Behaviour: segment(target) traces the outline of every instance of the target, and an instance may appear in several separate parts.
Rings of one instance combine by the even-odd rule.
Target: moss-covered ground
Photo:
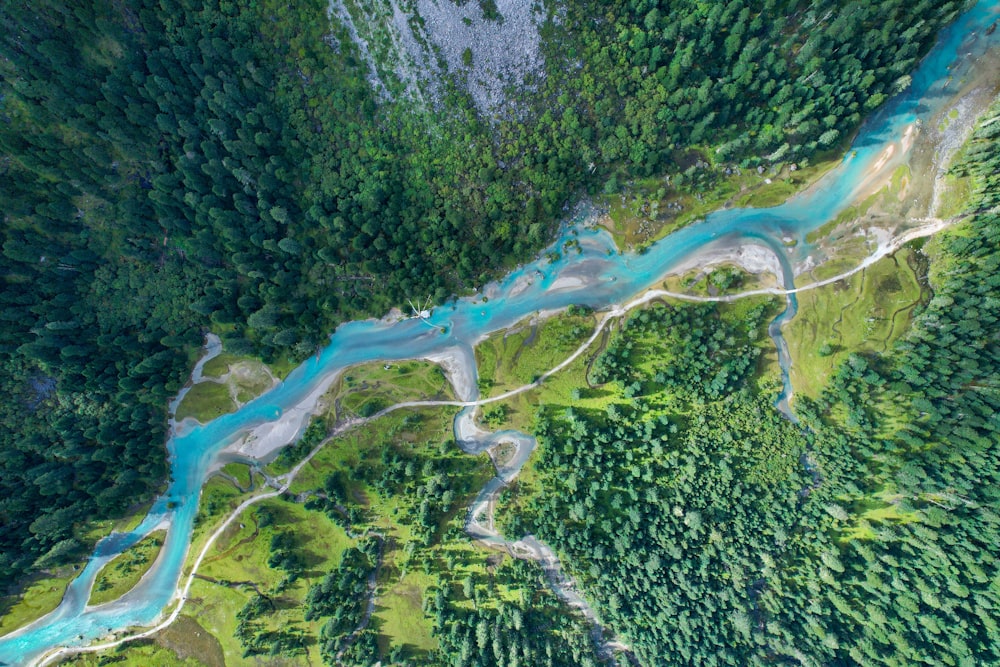
[[[926,297],[921,279],[921,259],[912,249],[903,249],[844,280],[797,294],[799,306],[798,314],[783,329],[793,361],[791,376],[796,393],[816,397],[836,367],[852,352],[884,352],[908,327],[913,309]]]
[[[166,530],[158,530],[151,533],[107,563],[97,575],[88,604],[95,605],[102,604],[116,599],[133,588],[152,565],[158,555],[166,534]]]
[[[408,360],[386,364],[380,362],[359,365],[346,369],[339,379],[331,388],[326,397],[326,403],[332,407],[331,414],[336,420],[356,416],[367,417],[395,403],[411,400],[453,400],[454,395],[450,384],[439,366],[427,361]]]
[[[565,312],[538,322],[533,319],[526,320],[507,330],[495,333],[477,345],[475,352],[479,376],[479,387],[482,398],[494,396],[535,381],[544,373],[560,363],[576,350],[593,332],[599,316],[574,307],[572,313]]]
[[[229,388],[226,384],[212,381],[205,381],[192,386],[179,405],[175,417],[179,421],[191,417],[200,422],[205,423],[222,415],[235,411],[236,406],[231,397]]]
[[[0,635],[6,634],[47,614],[58,606],[70,581],[80,573],[74,566],[67,565],[42,572],[26,586],[19,595],[0,598]]]

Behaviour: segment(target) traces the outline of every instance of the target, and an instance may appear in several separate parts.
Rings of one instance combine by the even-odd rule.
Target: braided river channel
[[[573,223],[566,225],[551,248],[560,258],[552,262],[544,255],[485,288],[482,294],[436,306],[427,318],[352,322],[338,327],[325,348],[293,371],[283,382],[237,411],[202,425],[186,421],[176,426],[167,444],[171,472],[169,486],[134,531],[112,534],[99,542],[87,565],[69,586],[60,605],[44,617],[0,639],[0,664],[25,665],[47,660],[68,647],[83,647],[126,630],[156,625],[183,594],[182,570],[188,554],[201,488],[218,462],[233,455],[223,450],[270,423],[290,440],[305,427],[319,398],[342,369],[364,362],[422,358],[458,360],[461,370],[448,370],[464,408],[456,419],[456,439],[467,452],[481,451],[501,438],[525,439],[516,461],[506,464],[472,507],[467,527],[473,538],[503,540],[479,522],[485,499],[515,473],[533,448],[533,438],[514,433],[486,434],[475,428],[472,403],[477,399],[474,344],[487,334],[507,328],[533,314],[577,304],[620,313],[622,304],[661,282],[665,275],[701,253],[748,244],[768,247],[780,260],[785,288],[794,288],[793,268],[817,249],[806,236],[838,216],[869,187],[873,171],[892,170],[905,159],[906,137],[918,126],[948,107],[981,58],[1000,44],[1000,30],[990,30],[1000,18],[1000,0],[981,0],[956,19],[913,73],[910,85],[865,122],[843,160],[808,189],[779,206],[765,209],[722,209],[665,237],[640,254],[618,253],[609,234],[601,228]],[[86,605],[99,568],[155,529],[165,525],[168,531],[159,557],[138,585],[119,599],[96,607]],[[789,357],[779,329],[796,311],[794,294],[787,294],[788,308],[771,327],[784,375],[785,391],[777,406],[787,413]],[[568,241],[579,241],[580,252],[560,252]]]

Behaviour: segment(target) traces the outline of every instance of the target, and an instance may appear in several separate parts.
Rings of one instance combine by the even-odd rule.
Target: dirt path
[[[181,614],[198,571],[217,539],[245,510],[265,500],[278,497],[287,491],[301,470],[331,441],[347,432],[400,409],[426,407],[473,407],[498,402],[537,388],[548,378],[566,368],[590,348],[612,320],[622,317],[630,311],[663,297],[695,302],[732,302],[740,299],[763,295],[780,296],[802,292],[832,284],[861,271],[915,239],[933,235],[967,216],[959,216],[947,220],[931,219],[923,226],[910,230],[890,241],[883,243],[857,266],[836,276],[793,289],[767,288],[720,296],[696,296],[656,289],[648,291],[624,305],[613,305],[600,320],[591,336],[564,360],[540,376],[537,380],[494,397],[476,400],[462,401],[453,400],[405,401],[386,408],[367,418],[354,418],[340,424],[290,471],[268,481],[270,485],[278,485],[274,490],[256,495],[243,501],[210,536],[202,548],[182,586],[178,586],[176,597],[179,601],[166,619],[151,628],[109,641],[84,647],[66,647],[58,649],[42,657],[37,664],[46,665],[73,654],[107,650],[135,640],[149,637],[171,625]],[[556,567],[559,559],[548,560],[548,555],[522,540],[527,551]]]

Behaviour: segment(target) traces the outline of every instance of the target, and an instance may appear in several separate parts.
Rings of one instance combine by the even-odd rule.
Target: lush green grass
[[[851,504],[850,509],[855,521],[842,532],[840,539],[845,542],[854,539],[864,539],[868,540],[877,539],[873,524],[886,523],[904,524],[920,520],[920,514],[915,511],[902,512],[898,504],[899,498],[888,491],[884,490],[873,494],[862,501],[857,501]]]
[[[442,425],[436,418],[437,409],[414,409],[397,411],[352,430],[328,442],[318,454],[301,469],[292,486],[291,491],[297,493],[310,491],[321,485],[328,474],[337,469],[351,470],[360,466],[372,442],[384,442],[402,433],[405,427],[406,438],[415,442],[419,439],[433,437],[432,433],[443,434]],[[273,473],[280,470],[271,464]],[[424,415],[431,415],[429,420],[424,420]],[[355,485],[354,475],[349,484]]]
[[[783,330],[793,361],[791,375],[795,392],[814,397],[822,390],[834,369],[853,351],[883,352],[907,329],[912,310],[922,297],[921,286],[913,266],[918,261],[912,250],[904,249],[892,257],[887,257],[849,279],[798,294],[799,312]]]
[[[940,197],[938,216],[945,219],[958,215],[966,209],[971,198],[973,189],[971,178],[957,177],[948,174],[944,179]]]
[[[245,403],[260,395],[272,386],[273,382],[272,372],[267,365],[256,359],[239,357],[227,354],[221,354],[206,363],[203,369],[203,377],[221,379],[225,378],[224,386],[228,387],[229,395],[234,396],[239,403]]]
[[[840,162],[839,153],[837,157],[824,159],[820,158],[814,163],[793,172],[786,168],[778,175],[771,178],[771,183],[761,182],[762,178],[754,174],[757,181],[751,191],[738,197],[735,203],[737,207],[767,208],[781,204],[813,183]]]
[[[323,513],[307,510],[300,504],[280,499],[270,499],[254,506],[237,518],[216,541],[202,564],[181,616],[176,623],[150,640],[126,644],[118,653],[125,656],[124,665],[260,665],[260,658],[243,658],[243,649],[235,635],[238,613],[254,593],[254,586],[266,593],[274,590],[286,574],[268,565],[270,539],[276,531],[292,530],[308,565],[304,575],[273,597],[276,610],[263,618],[269,628],[298,626],[317,636],[320,623],[305,623],[303,601],[309,586],[323,576],[353,541]],[[194,534],[183,576],[189,575],[191,565],[208,537],[239,502],[250,495],[238,492],[230,481],[215,476],[204,487]],[[313,642],[308,648],[308,655],[268,664],[320,664],[318,648]]]
[[[91,593],[89,604],[94,605],[102,604],[116,599],[133,588],[152,565],[160,551],[166,531],[157,529],[107,563],[98,574]]]
[[[249,465],[237,462],[233,462],[224,466],[220,471],[234,478],[242,488],[249,489],[253,482],[252,475],[252,470]]]
[[[160,646],[153,638],[126,643],[122,648],[100,653],[85,653],[73,655],[57,664],[87,667],[99,667],[110,664],[122,667],[149,667],[153,664],[157,667],[204,667],[208,664],[212,667],[223,667],[223,663],[213,663],[202,660],[199,656],[191,655],[182,659],[176,651]]]
[[[241,358],[227,353],[220,353],[219,355],[211,359],[204,364],[202,371],[202,377],[219,378],[228,373],[231,365],[241,360]]]
[[[585,315],[562,313],[537,323],[524,321],[505,331],[495,333],[475,347],[479,373],[479,384],[482,397],[494,396],[534,381],[541,375],[567,358],[592,334],[597,321],[596,316],[592,314]]]
[[[24,589],[20,594],[0,599],[0,635],[6,634],[39,618],[56,608],[61,601],[67,586],[80,572],[72,566],[65,566],[42,573]]]
[[[726,263],[708,269],[696,268],[682,275],[670,275],[662,283],[663,289],[673,292],[701,296],[717,296],[737,293],[778,286],[778,278],[772,273],[755,274],[747,272],[737,265]]]
[[[381,635],[383,651],[390,645],[406,645],[415,653],[425,653],[436,648],[438,642],[433,638],[430,620],[425,615],[422,608],[423,600],[426,593],[435,583],[435,577],[420,571],[410,571],[400,578],[388,562],[386,568],[384,590],[378,597],[372,622]]]
[[[348,497],[364,502],[371,526],[386,536],[387,544],[379,578],[376,608],[371,627],[378,633],[381,647],[404,645],[410,653],[421,654],[437,646],[431,634],[431,623],[422,610],[423,596],[435,580],[435,576],[422,570],[406,556],[407,545],[417,542],[412,527],[403,517],[407,507],[415,502],[414,498],[383,495],[358,472],[375,465],[387,445],[423,460],[443,457],[454,461],[469,479],[470,496],[456,499],[441,527],[449,534],[456,533],[460,541],[466,540],[460,528],[469,499],[493,473],[485,454],[477,462],[463,454],[450,441],[454,409],[421,409],[390,414],[332,441],[303,470],[293,487],[293,492],[303,492],[321,485],[327,474],[339,470],[351,475],[346,481]],[[431,553],[438,553],[445,546],[432,544]]]
[[[243,659],[243,648],[236,637],[237,615],[253,594],[254,588],[270,594],[275,606],[274,611],[263,617],[266,627],[273,629],[295,625],[314,635],[318,635],[319,622],[305,623],[302,603],[310,586],[318,581],[339,559],[344,550],[354,542],[323,513],[306,510],[301,504],[272,499],[259,504],[247,511],[222,534],[206,558],[191,591],[191,599],[183,614],[196,620],[220,642],[226,665],[259,665],[259,658]],[[305,574],[278,593],[274,594],[286,573],[268,565],[269,552],[268,545],[276,532],[283,532],[291,530],[297,541],[297,550],[305,555],[307,566]],[[314,644],[309,647],[309,659],[314,665],[319,663],[318,647]]]
[[[706,216],[713,211],[726,207],[751,207],[762,208],[778,205],[807,187],[840,162],[842,150],[826,151],[814,157],[813,163],[793,171],[785,165],[778,174],[759,174],[754,170],[745,170],[741,173],[728,176],[716,175],[714,184],[701,193],[689,184],[675,189],[662,178],[648,178],[631,180],[620,193],[601,196],[600,201],[608,209],[609,229],[619,249],[641,247]],[[680,211],[672,210],[671,205],[681,206]]]
[[[222,415],[235,411],[236,407],[231,398],[229,387],[225,384],[208,381],[193,385],[178,407],[175,417],[178,421],[191,417],[200,422],[205,423]]]
[[[423,571],[405,552],[420,544],[409,519],[403,519],[420,503],[415,497],[387,495],[372,484],[373,473],[364,472],[376,470],[387,447],[424,462],[433,458],[451,460],[452,476],[466,479],[471,492],[457,498],[438,529],[464,543],[467,539],[461,529],[467,505],[472,496],[494,474],[488,458],[485,454],[475,459],[463,454],[452,441],[452,422],[455,412],[452,408],[423,408],[396,412],[364,425],[328,443],[311,462],[304,467],[292,487],[292,493],[304,493],[320,487],[328,475],[336,471],[344,473],[347,496],[365,507],[368,525],[385,535],[387,543],[379,578],[375,612],[370,627],[378,633],[380,646],[387,651],[390,646],[404,645],[409,654],[421,654],[437,646],[431,634],[431,622],[422,610],[423,596],[435,580],[435,574]],[[435,541],[427,550],[436,555],[446,547]]]
[[[514,428],[530,433],[534,431],[534,422],[538,406],[546,405],[558,410],[563,407],[578,406],[585,409],[603,410],[613,399],[613,392],[606,388],[599,387],[587,388],[586,381],[586,374],[590,361],[601,349],[604,336],[610,336],[616,324],[606,326],[606,333],[598,337],[588,350],[567,367],[548,378],[538,387],[483,408],[483,414],[488,418],[500,408],[504,415],[502,421],[490,423],[490,428]]]
[[[367,416],[396,403],[411,400],[444,400],[455,399],[450,385],[440,367],[430,362],[414,360],[386,364],[379,362],[360,365],[345,370],[340,380],[333,386],[328,394],[328,402],[334,406],[336,419],[356,415]]]
[[[214,526],[250,494],[242,494],[229,480],[213,475],[203,486],[199,503],[198,512],[195,519],[189,554],[195,554],[200,550]],[[186,566],[185,572],[189,571],[190,561],[194,560],[189,556],[189,562]]]

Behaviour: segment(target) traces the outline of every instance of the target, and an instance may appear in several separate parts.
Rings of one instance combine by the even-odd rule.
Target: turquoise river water
[[[601,230],[568,225],[551,249],[560,250],[568,240],[579,240],[581,252],[563,252],[557,261],[542,259],[518,269],[485,290],[490,299],[465,298],[434,308],[428,322],[443,328],[445,333],[416,318],[394,322],[358,321],[338,327],[326,348],[293,371],[280,385],[237,411],[202,426],[182,428],[167,442],[172,482],[135,531],[113,534],[100,542],[86,567],[69,586],[61,605],[50,614],[0,640],[0,664],[27,665],[57,647],[84,645],[129,627],[152,625],[174,598],[188,548],[202,484],[224,448],[258,425],[279,419],[285,411],[301,403],[338,370],[363,362],[428,356],[446,348],[470,348],[481,336],[507,327],[536,312],[582,303],[597,309],[619,303],[653,285],[682,260],[712,244],[733,244],[745,239],[772,247],[785,264],[786,286],[791,286],[790,263],[805,258],[812,249],[805,237],[844,210],[864,187],[866,176],[889,144],[899,141],[906,129],[918,119],[929,119],[951,98],[979,57],[1000,43],[1000,30],[989,36],[986,30],[1000,18],[1000,0],[982,0],[943,31],[936,46],[912,74],[912,85],[865,123],[847,156],[812,188],[781,205],[767,209],[725,209],[711,214],[703,221],[674,232],[638,255],[615,253],[609,236]],[[96,573],[105,563],[166,520],[170,524],[161,555],[137,587],[116,601],[90,608],[86,604]],[[773,329],[781,349],[779,325],[796,312],[794,298]],[[794,248],[786,248],[783,238],[796,241]],[[781,359],[787,372],[787,353]]]

